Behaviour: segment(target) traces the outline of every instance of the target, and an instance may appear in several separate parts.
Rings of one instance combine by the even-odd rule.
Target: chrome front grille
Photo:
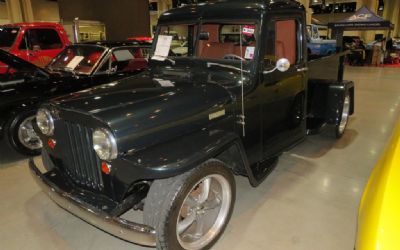
[[[97,190],[103,190],[103,183],[100,165],[100,160],[93,149],[93,144],[92,137],[93,129],[82,126],[82,125],[64,121],[64,141],[65,145],[64,158],[64,167],[66,172],[71,178],[75,182],[80,185]]]

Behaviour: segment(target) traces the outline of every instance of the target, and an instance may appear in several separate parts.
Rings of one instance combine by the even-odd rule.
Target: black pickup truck
[[[349,117],[354,111],[354,83],[343,80],[342,54],[337,54],[312,62],[307,61],[305,10],[297,1],[270,1],[250,0],[246,1],[224,1],[207,4],[190,5],[164,13],[160,18],[155,37],[150,68],[139,75],[59,98],[41,106],[36,116],[37,130],[43,142],[42,160],[46,173],[39,170],[40,161],[30,160],[31,173],[45,192],[60,206],[91,224],[124,240],[161,249],[209,249],[220,237],[231,216],[235,200],[235,175],[247,176],[251,185],[256,186],[268,175],[282,152],[304,140],[308,131],[317,131],[325,124],[339,137],[343,134]],[[129,220],[124,216],[133,208],[144,220]],[[179,57],[172,49],[173,37],[181,38]]]

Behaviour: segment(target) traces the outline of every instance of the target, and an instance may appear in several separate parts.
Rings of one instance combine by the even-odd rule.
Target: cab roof
[[[159,19],[160,23],[166,22],[193,21],[201,19],[221,19],[222,16],[225,19],[256,19],[260,18],[261,13],[270,11],[279,10],[283,11],[292,10],[304,10],[304,7],[298,2],[294,0],[220,0],[211,2],[187,5],[182,7],[170,10],[162,14]]]

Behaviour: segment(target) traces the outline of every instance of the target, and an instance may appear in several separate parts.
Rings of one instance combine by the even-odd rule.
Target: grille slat
[[[78,158],[78,173],[81,178],[80,179],[82,185],[86,184],[84,180],[86,179],[85,170],[87,166],[85,166],[84,155],[84,151],[83,153],[84,148],[82,147],[83,145],[87,146],[84,144],[82,144],[82,139],[81,141],[82,133],[82,132],[79,125],[75,125],[74,128],[75,131],[74,135],[76,135],[75,140],[76,150],[75,148]]]
[[[72,127],[65,123],[65,127],[67,131],[68,136],[66,142],[67,140],[69,155],[66,155],[67,163],[68,163],[66,166],[68,174],[76,181],[75,176],[77,174],[75,168],[74,170],[74,166],[76,166],[77,158],[76,154],[74,150],[76,148],[73,140],[70,139],[74,137],[73,136]]]
[[[88,163],[89,161],[91,165],[89,169],[87,170],[90,172],[89,176],[91,176],[90,181],[92,183],[99,183],[98,177],[95,170],[97,165],[95,164],[96,162],[95,157],[93,157],[92,150],[88,153],[88,159],[89,157]],[[91,145],[92,145],[92,143],[90,139],[89,132],[90,131],[86,131],[85,136],[86,141]]]
[[[77,178],[78,183],[81,184],[82,184],[82,180],[83,177],[81,172],[81,165],[84,164],[81,160],[81,155],[80,157],[81,149],[78,147],[80,146],[78,143],[77,138],[79,135],[80,134],[76,126],[74,125],[72,126],[73,136],[70,138],[73,142],[73,147],[75,157],[76,155],[75,169],[76,177],[82,177],[82,178]]]
[[[83,173],[85,177],[86,181],[87,180],[86,184],[89,188],[91,186],[93,181],[91,177],[93,176],[90,174],[91,166],[87,167],[84,167],[83,169]],[[82,146],[83,145],[90,145],[89,141],[86,140],[86,136],[88,132],[87,128],[83,127],[82,129],[81,127],[82,133],[80,137]],[[90,153],[87,148],[85,149],[83,149],[83,158],[84,162],[89,164],[90,166],[91,164],[91,162],[87,159],[89,159],[88,156]]]
[[[98,190],[102,190],[103,186],[103,182],[101,176],[100,161],[93,148],[93,144],[91,135],[93,130],[89,128],[68,121],[64,121],[65,125],[66,147],[65,162],[66,162],[65,167],[66,172],[74,182]]]

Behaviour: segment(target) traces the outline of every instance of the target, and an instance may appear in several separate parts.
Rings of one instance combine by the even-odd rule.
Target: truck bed
[[[337,80],[339,81],[343,78],[338,76],[342,73],[339,73],[340,67],[340,58],[345,55],[349,53],[347,52],[340,52],[342,53],[337,53],[335,54],[317,58],[309,58],[308,64],[309,72],[309,80],[323,79],[324,80]]]
[[[341,112],[345,95],[349,93],[351,100],[350,115],[354,113],[354,82],[343,80],[343,64],[341,64],[341,57],[349,53],[347,52],[343,52],[311,60],[310,60],[308,65],[309,69],[309,75],[307,93],[307,127],[309,131],[318,130],[324,123],[336,125],[340,118],[338,116]]]

